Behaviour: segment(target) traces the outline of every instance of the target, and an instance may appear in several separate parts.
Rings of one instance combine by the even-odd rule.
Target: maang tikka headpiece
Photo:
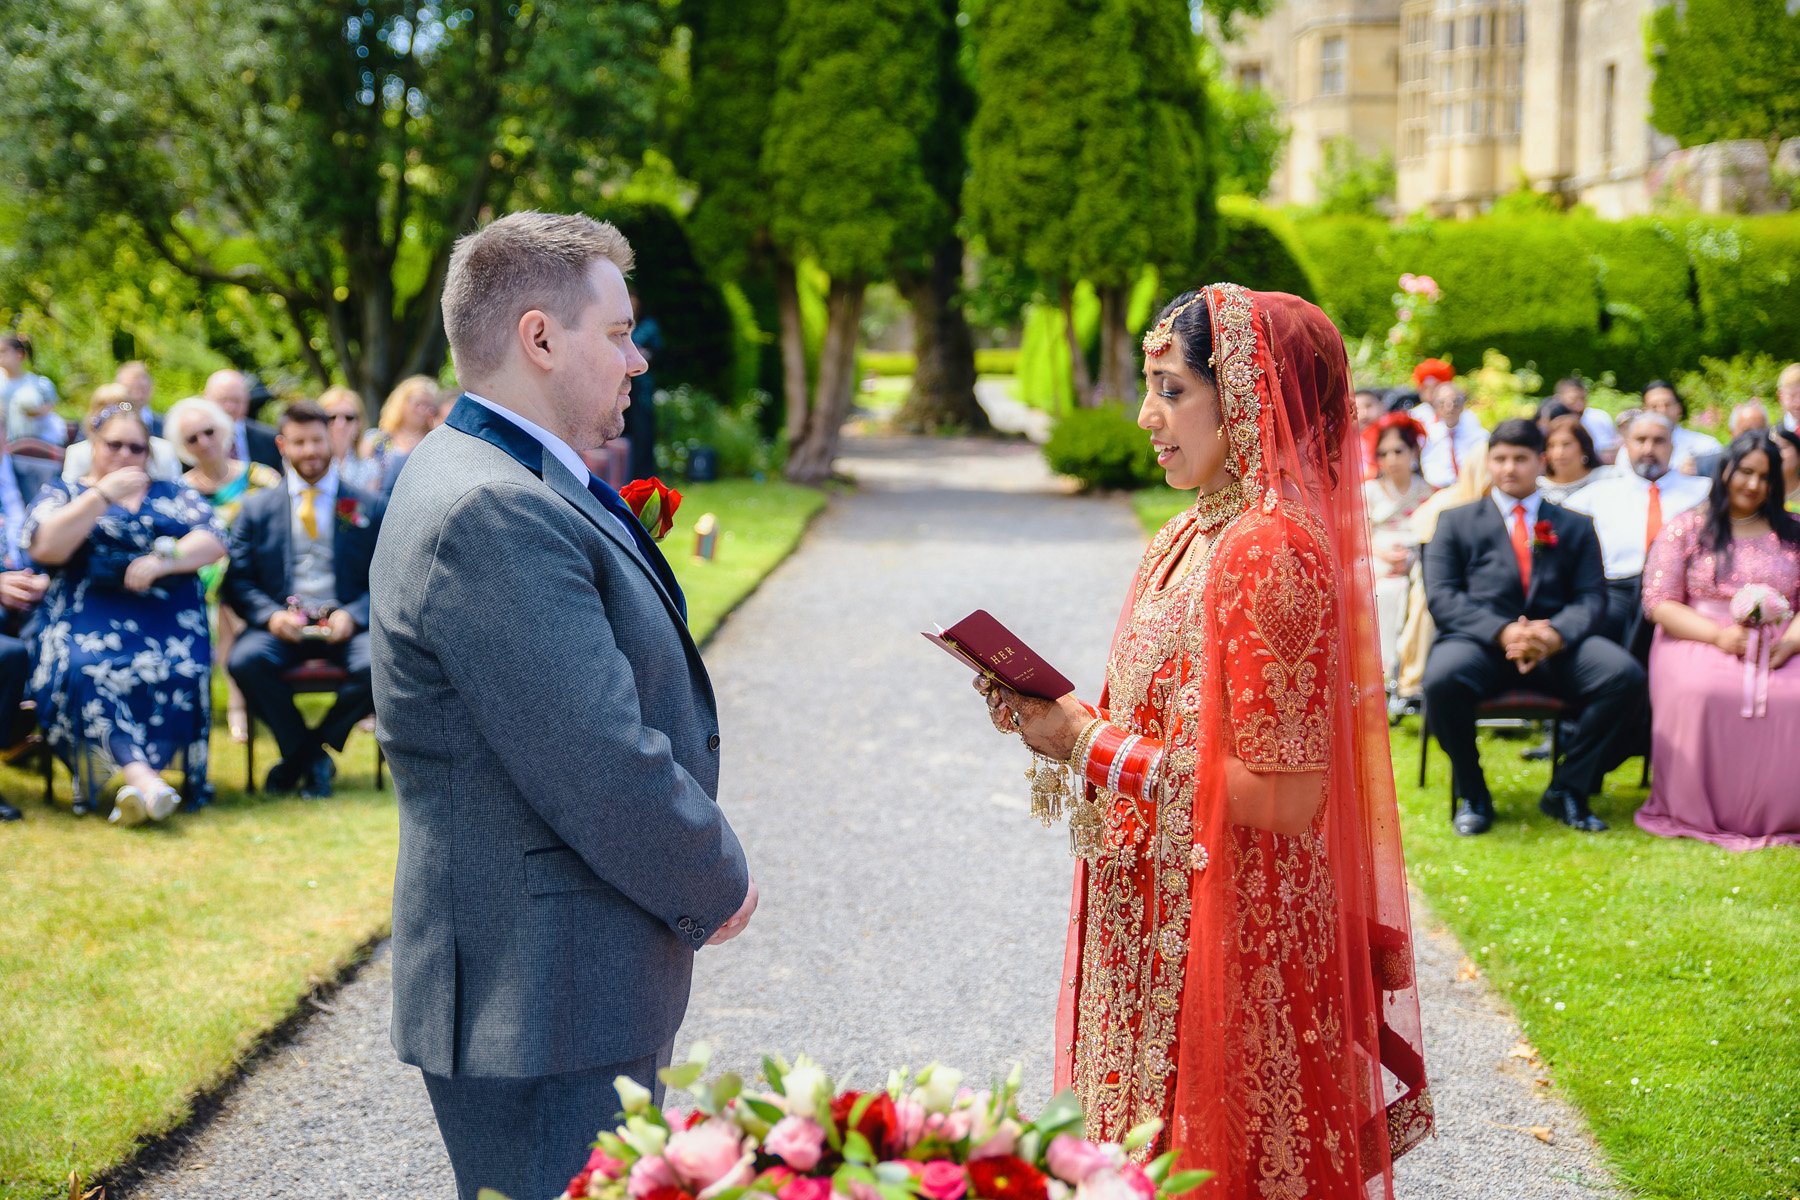
[[[1145,335],[1142,342],[1142,347],[1146,355],[1153,357],[1159,357],[1166,352],[1174,340],[1173,323],[1183,312],[1201,299],[1204,293],[1197,293],[1195,297],[1173,310]]]

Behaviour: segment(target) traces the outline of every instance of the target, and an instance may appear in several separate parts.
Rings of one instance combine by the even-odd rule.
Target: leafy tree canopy
[[[1650,59],[1656,70],[1650,93],[1652,124],[1688,146],[1723,140],[1756,139],[1771,143],[1800,135],[1800,6],[1788,0],[1686,0],[1681,4],[1657,5],[1648,24]]]
[[[1395,196],[1396,174],[1392,153],[1385,151],[1373,155],[1365,154],[1350,136],[1332,138],[1325,146],[1323,169],[1314,175],[1318,198],[1314,211],[1324,215],[1374,215],[1379,213],[1381,204]]]
[[[16,0],[0,33],[0,117],[10,134],[0,145],[0,186],[15,190],[31,224],[24,250],[49,257],[94,225],[125,221],[164,259],[198,281],[236,285],[266,298],[295,328],[294,346],[321,382],[341,373],[373,400],[404,374],[436,371],[445,354],[438,301],[451,244],[485,212],[530,206],[574,207],[596,192],[608,165],[642,148],[655,110],[666,15],[657,0],[368,0],[295,4],[274,0],[200,0],[119,5],[101,0]]]
[[[1212,144],[1217,172],[1217,191],[1220,196],[1241,195],[1258,198],[1265,195],[1292,133],[1280,116],[1279,102],[1263,87],[1239,87],[1227,78],[1224,61],[1210,42],[1204,42],[1202,56],[1202,67],[1213,124]]]

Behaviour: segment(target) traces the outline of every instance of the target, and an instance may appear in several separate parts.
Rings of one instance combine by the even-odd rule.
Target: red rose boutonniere
[[[645,480],[637,480],[627,484],[620,490],[621,498],[653,540],[661,541],[672,528],[673,518],[682,501],[682,494],[661,482],[658,477]]]
[[[1557,545],[1558,540],[1552,525],[1548,520],[1540,520],[1534,525],[1532,540],[1532,547],[1533,551],[1554,549]]]
[[[335,512],[338,519],[358,529],[368,528],[371,522],[360,501],[351,497],[339,497],[336,502]]]

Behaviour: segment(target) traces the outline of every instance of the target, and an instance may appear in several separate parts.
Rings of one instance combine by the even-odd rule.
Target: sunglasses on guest
[[[328,422],[334,424],[339,422],[350,423],[355,423],[360,418],[355,414],[338,413],[328,414]]]
[[[143,442],[104,439],[102,444],[114,454],[127,453],[135,456],[145,454],[148,450],[148,445]]]
[[[184,444],[191,446],[203,438],[210,438],[216,436],[217,430],[213,427],[208,427],[189,434],[184,437]]]

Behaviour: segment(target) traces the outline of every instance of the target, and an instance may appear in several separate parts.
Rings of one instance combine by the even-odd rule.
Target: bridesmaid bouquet
[[[1766,717],[1769,684],[1771,653],[1779,632],[1771,627],[1785,625],[1793,616],[1792,608],[1783,595],[1762,584],[1750,584],[1738,589],[1730,603],[1730,614],[1736,623],[1749,629],[1749,638],[1745,653],[1743,704],[1739,714],[1746,719]]]
[[[1117,1144],[1087,1141],[1081,1107],[1070,1092],[1058,1093],[1032,1121],[1021,1116],[1016,1105],[1019,1068],[997,1089],[977,1092],[962,1086],[963,1073],[935,1064],[911,1076],[904,1068],[891,1073],[884,1091],[841,1090],[803,1054],[791,1066],[778,1057],[762,1060],[768,1091],[747,1092],[739,1075],[728,1073],[702,1084],[710,1050],[696,1042],[685,1064],[661,1071],[663,1082],[694,1097],[693,1112],[658,1111],[649,1091],[623,1075],[615,1082],[624,1106],[622,1126],[600,1134],[588,1163],[557,1200],[602,1197],[606,1200],[1138,1200],[1174,1200],[1212,1177],[1209,1171],[1172,1172],[1174,1151],[1141,1166],[1131,1156],[1157,1138],[1162,1122],[1148,1121]]]

